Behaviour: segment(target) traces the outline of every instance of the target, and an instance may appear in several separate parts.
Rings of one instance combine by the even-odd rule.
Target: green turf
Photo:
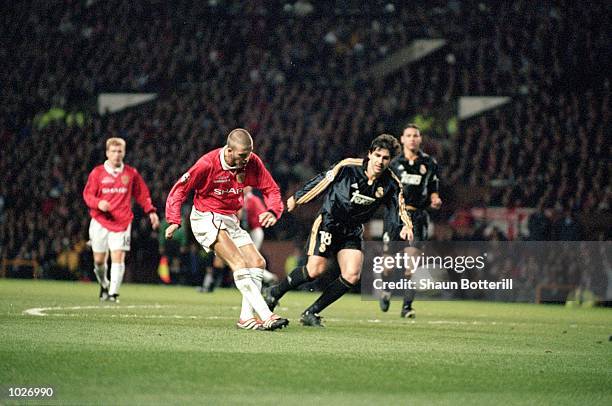
[[[242,404],[439,404],[612,404],[612,342],[607,340],[612,332],[612,312],[608,309],[568,309],[558,306],[464,302],[418,302],[416,322],[399,319],[399,303],[394,302],[389,313],[381,313],[376,302],[362,302],[358,296],[346,296],[325,312],[326,329],[304,328],[297,321],[300,311],[316,298],[314,294],[290,293],[281,303],[281,313],[293,321],[287,330],[272,332],[240,331],[234,327],[241,298],[236,290],[220,290],[212,294],[200,294],[192,288],[139,285],[124,285],[119,306],[99,306],[95,284],[31,281],[0,280],[0,384],[3,388],[0,404],[17,404],[6,399],[6,386],[54,386],[56,395],[49,404]],[[62,307],[46,311],[47,316],[24,315],[26,308]],[[69,309],[76,306],[93,308]]]

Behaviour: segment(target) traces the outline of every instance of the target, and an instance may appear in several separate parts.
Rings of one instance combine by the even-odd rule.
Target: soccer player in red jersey
[[[259,220],[259,214],[260,214],[266,211],[266,207],[260,198],[253,193],[253,188],[249,186],[244,188],[244,201],[242,211],[240,216],[244,229],[248,231],[252,239],[255,246],[258,250],[261,248],[264,238],[264,232]]]
[[[190,218],[192,231],[196,239],[207,252],[212,251],[230,267],[237,287],[243,295],[243,303],[240,318],[237,324],[238,328],[273,330],[285,327],[290,322],[271,312],[261,294],[262,276],[267,263],[256,248],[249,234],[241,227],[236,213],[243,205],[243,191],[246,186],[252,186],[262,191],[267,210],[259,215],[259,222],[265,228],[273,226],[281,216],[283,209],[281,194],[278,186],[257,155],[253,153],[253,141],[247,130],[238,128],[229,133],[226,146],[211,151],[205,154],[182,176],[169,193],[166,204],[166,219],[170,225],[166,230],[166,238],[170,239],[181,224],[180,209],[191,189],[195,191],[193,206]],[[255,311],[260,319],[255,317]]]
[[[121,138],[112,137],[106,141],[106,152],[107,160],[101,165],[96,166],[89,175],[88,180],[83,192],[83,196],[92,218],[89,229],[89,235],[92,246],[94,261],[94,272],[100,285],[100,300],[107,300],[118,302],[119,291],[125,271],[125,253],[130,250],[130,236],[133,214],[131,206],[132,196],[148,215],[154,230],[159,227],[159,220],[151,200],[149,191],[143,179],[136,169],[123,162],[126,150],[126,142]],[[109,249],[111,258],[110,282],[107,277],[107,262]]]

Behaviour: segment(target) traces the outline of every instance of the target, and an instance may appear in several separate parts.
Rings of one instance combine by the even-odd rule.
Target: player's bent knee
[[[94,264],[97,266],[103,266],[106,262],[106,253],[94,253],[93,256]]]
[[[321,264],[319,263],[315,264],[308,264],[307,266],[307,270],[309,277],[314,278],[315,278],[323,274],[326,268],[324,263]]]
[[[353,285],[355,285],[359,282],[360,278],[360,277],[356,275],[354,276],[343,278],[347,281]]]

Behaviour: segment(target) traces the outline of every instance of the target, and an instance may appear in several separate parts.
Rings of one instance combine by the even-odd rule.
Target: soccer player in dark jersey
[[[414,227],[414,241],[427,241],[428,217],[426,209],[429,208],[437,210],[441,207],[442,201],[439,195],[438,165],[436,160],[431,156],[421,151],[420,146],[422,142],[422,138],[419,127],[414,124],[408,124],[404,130],[401,139],[403,150],[402,154],[393,159],[390,166],[391,170],[396,174],[402,184],[406,207]],[[401,317],[414,318],[416,313],[412,307],[415,294],[414,290],[406,289],[401,313]],[[384,242],[399,240],[399,230],[391,218],[386,218],[384,229]],[[391,294],[390,290],[381,293],[380,304],[381,309],[384,313],[389,309]],[[411,273],[405,276],[410,277]]]
[[[397,226],[398,232],[402,239],[412,240],[412,226],[405,209],[399,180],[388,168],[392,158],[399,152],[399,142],[391,135],[384,134],[375,138],[371,144],[367,159],[343,159],[331,169],[318,175],[308,182],[287,201],[288,210],[292,211],[299,205],[305,204],[320,196],[325,196],[318,216],[314,221],[307,245],[308,260],[306,265],[295,269],[277,285],[264,290],[264,296],[272,311],[285,293],[317,278],[325,271],[328,258],[336,254],[340,268],[341,275],[328,286],[317,300],[302,313],[300,321],[305,326],[322,326],[319,313],[351,289],[360,279],[364,256],[361,250],[363,235],[363,224],[371,219],[376,211],[381,205],[385,205],[388,213],[389,222]]]

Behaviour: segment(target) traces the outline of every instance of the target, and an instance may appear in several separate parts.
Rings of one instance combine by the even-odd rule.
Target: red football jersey
[[[252,186],[262,191],[267,208],[280,218],[284,208],[279,187],[256,154],[252,153],[246,166],[239,170],[233,170],[227,166],[223,157],[224,148],[218,148],[203,155],[180,179],[173,187],[168,196],[166,204],[166,220],[171,224],[181,224],[181,207],[190,191],[195,189],[194,200],[194,207],[201,212],[209,211],[226,215],[234,214],[243,206],[243,187]]]
[[[89,175],[88,180],[83,192],[83,196],[92,218],[96,219],[102,226],[111,231],[117,232],[126,230],[132,221],[133,217],[131,198],[133,197],[146,213],[157,211],[152,203],[149,190],[141,176],[135,168],[124,164],[122,170],[114,171],[109,166],[108,170],[103,164],[95,167]],[[104,212],[98,209],[98,204],[102,199],[110,202],[110,211]]]

